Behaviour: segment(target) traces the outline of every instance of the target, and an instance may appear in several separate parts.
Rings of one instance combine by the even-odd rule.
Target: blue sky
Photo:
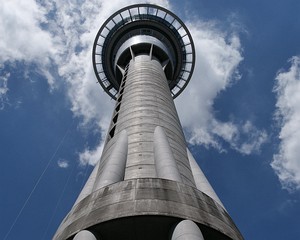
[[[212,0],[162,1],[150,1],[168,8],[185,21],[193,36],[197,55],[195,72],[188,87],[175,101],[191,151],[245,238],[259,240],[278,239],[298,240],[300,236],[300,158],[300,2],[296,0],[254,0],[250,1],[222,0]],[[113,102],[98,85],[92,70],[91,57],[92,43],[98,29],[107,17],[123,6],[143,1],[120,0],[66,1],[62,0],[36,1],[1,0],[0,17],[0,158],[2,165],[0,172],[1,195],[0,202],[0,239],[51,239],[63,217],[67,214],[94,165],[101,155],[102,145],[112,112]]]

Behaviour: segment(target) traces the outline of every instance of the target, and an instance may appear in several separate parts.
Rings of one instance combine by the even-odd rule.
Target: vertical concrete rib
[[[74,239],[72,240],[97,240],[97,239],[91,232],[86,230],[83,230],[81,231],[75,235]]]
[[[187,152],[189,161],[196,185],[197,189],[198,189],[213,199],[218,203],[225,209],[221,201],[217,195],[207,179],[199,166],[191,153],[187,147]]]
[[[99,166],[100,161],[98,161],[93,170],[86,183],[83,188],[74,205],[76,205],[78,203],[87,196],[92,193],[96,179]]]
[[[126,130],[123,130],[117,137],[118,137],[113,149],[113,150],[107,162],[105,163],[104,168],[100,175],[99,175],[97,180],[95,184],[94,190],[96,190],[108,185],[114,183],[124,180],[125,169],[127,157],[128,147],[128,139]]]
[[[172,153],[168,140],[164,131],[160,126],[155,127],[154,136],[154,152],[155,164],[157,175],[158,178],[162,178],[171,180],[181,182],[181,177],[177,167],[177,165]]]
[[[193,221],[189,220],[183,220],[177,224],[173,232],[171,240],[204,240],[202,233],[199,228]]]

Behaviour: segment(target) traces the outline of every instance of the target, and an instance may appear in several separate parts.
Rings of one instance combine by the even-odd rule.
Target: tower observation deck
[[[147,4],[138,4],[123,8],[111,16],[101,27],[96,37],[93,48],[93,67],[98,80],[105,91],[116,102],[102,155],[69,213],[62,222],[53,239],[82,240],[154,240],[184,240],[243,239],[239,231],[188,149],[173,100],[184,90],[190,79],[195,65],[195,53],[192,37],[184,23],[170,11],[159,6]]]

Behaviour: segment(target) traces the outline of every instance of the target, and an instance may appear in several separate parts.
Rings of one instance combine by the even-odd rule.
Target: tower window
[[[116,124],[118,118],[118,114],[116,114],[113,119],[113,122]]]
[[[115,111],[118,112],[120,108],[121,104],[122,103],[119,103],[116,108]]]
[[[122,100],[123,95],[120,95],[118,99],[118,102],[121,102]]]
[[[112,139],[113,138],[115,131],[116,126],[115,126],[110,130],[109,135]]]

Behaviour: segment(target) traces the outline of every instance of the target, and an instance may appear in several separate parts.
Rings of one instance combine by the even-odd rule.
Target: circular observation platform
[[[162,65],[167,78],[172,97],[175,98],[182,92],[187,85],[193,72],[195,63],[195,55],[194,44],[190,33],[184,23],[174,14],[168,10],[159,6],[148,4],[137,4],[123,8],[115,13],[107,19],[98,32],[93,47],[92,55],[94,71],[99,82],[107,94],[115,100],[126,68],[131,59],[138,55],[146,54],[160,61]]]

